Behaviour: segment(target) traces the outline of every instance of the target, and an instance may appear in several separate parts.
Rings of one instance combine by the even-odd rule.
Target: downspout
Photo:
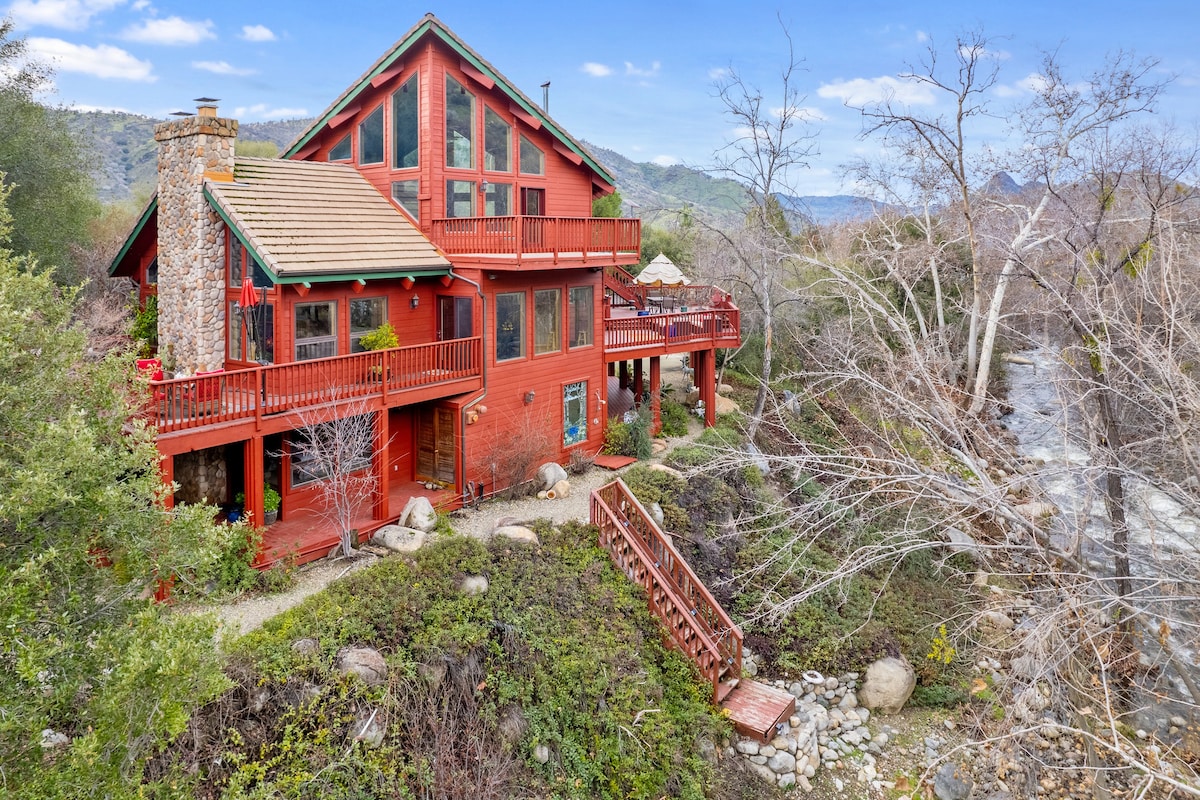
[[[475,287],[481,302],[481,374],[483,382],[483,387],[480,394],[463,406],[461,411],[463,435],[461,439],[459,456],[460,462],[461,489],[460,494],[465,500],[467,495],[466,465],[466,434],[467,422],[470,410],[487,396],[488,389],[487,378],[487,356],[483,345],[486,340],[487,324],[486,299],[483,293],[481,284],[454,272],[452,267],[447,274],[456,279],[461,280]]]

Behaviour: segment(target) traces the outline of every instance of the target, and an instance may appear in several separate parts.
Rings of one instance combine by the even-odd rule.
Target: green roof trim
[[[573,152],[580,156],[592,169],[609,183],[615,185],[616,179],[569,135],[550,119],[543,110],[531,102],[502,76],[444,26],[437,18],[430,14],[404,37],[332,107],[280,156],[287,159],[298,152],[336,116],[355,100],[374,78],[385,71],[420,38],[431,31],[475,68],[495,82],[509,98],[527,113],[536,118],[557,138]]]
[[[109,277],[114,276],[118,267],[132,247],[135,241],[151,217],[157,210],[157,192],[151,197],[119,251],[110,263],[108,271]]]

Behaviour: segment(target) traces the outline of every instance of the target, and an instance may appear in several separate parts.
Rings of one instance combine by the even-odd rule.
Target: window
[[[371,164],[384,163],[384,109],[382,103],[359,124],[359,164]]]
[[[569,340],[569,347],[593,345],[594,323],[593,288],[590,286],[570,287],[568,296]]]
[[[331,148],[329,155],[329,161],[349,160],[352,156],[351,137],[349,132]]]
[[[475,217],[475,182],[469,181],[447,180],[447,204],[446,217]]]
[[[490,108],[485,108],[485,138],[484,169],[491,171],[510,172],[511,168],[510,163],[511,127],[502,117]]]
[[[387,319],[387,311],[386,298],[350,299],[350,353],[365,351],[359,341],[364,334],[372,332],[383,324]]]
[[[437,297],[438,309],[438,326],[437,335],[439,341],[471,337],[473,333],[473,301],[471,297],[449,296],[443,295]]]
[[[526,294],[522,292],[496,294],[496,361],[502,361],[525,357],[525,312]]]
[[[392,165],[393,169],[411,168],[419,166],[419,104],[417,75],[413,74],[392,96],[393,146],[393,154]]]
[[[270,303],[262,303],[243,310],[237,302],[229,302],[228,307],[228,348],[230,360],[254,362],[265,364],[273,362],[273,338],[274,334],[273,307]]]
[[[243,360],[242,321],[242,315],[240,311],[240,305],[236,302],[229,302],[227,315],[228,323],[228,359],[238,361]]]
[[[231,288],[240,289],[245,277],[249,276],[254,286],[258,288],[269,288],[273,286],[273,282],[268,275],[265,270],[249,250],[240,243],[230,231],[229,235],[231,239],[230,264],[228,284]]]
[[[331,302],[296,304],[295,309],[295,360],[305,360],[333,356],[337,355],[336,322],[336,303]]]
[[[158,284],[158,274],[159,266],[157,256],[155,256],[147,267],[146,270],[146,284]]]
[[[511,200],[512,196],[512,184],[504,183],[499,184],[488,182],[485,188],[484,207],[484,216],[507,216],[512,214]]]
[[[565,385],[563,394],[564,412],[564,447],[571,446],[586,441],[587,437],[587,380]]]
[[[415,219],[419,219],[419,204],[418,200],[419,188],[419,180],[394,181],[391,188],[393,200]]]
[[[544,175],[544,154],[526,136],[520,135],[520,170],[521,174]]]
[[[473,154],[474,119],[475,97],[466,91],[465,87],[447,74],[445,100],[446,112],[446,167],[469,169],[474,167]]]
[[[561,351],[561,290],[557,289],[535,291],[534,295],[535,313],[535,355]]]
[[[291,473],[291,484],[293,488],[331,477],[336,472],[347,474],[369,468],[373,453],[374,440],[372,435],[358,435],[362,431],[373,431],[375,425],[374,414],[367,414],[331,422],[315,424],[289,434]]]

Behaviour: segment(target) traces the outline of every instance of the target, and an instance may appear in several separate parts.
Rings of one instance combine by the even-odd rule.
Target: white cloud
[[[242,28],[241,38],[247,41],[256,42],[264,42],[275,41],[277,38],[274,32],[270,29],[263,25],[247,25]]]
[[[285,107],[271,108],[264,104],[256,104],[248,107],[238,107],[234,109],[234,116],[240,119],[250,117],[262,120],[302,118],[309,117],[309,112],[304,108],[289,108]]]
[[[998,84],[993,91],[999,98],[1011,98],[1039,92],[1045,89],[1047,84],[1047,79],[1039,73],[1030,73],[1024,78],[1014,84]]]
[[[626,75],[646,78],[657,76],[661,67],[661,62],[657,61],[652,62],[650,69],[639,68],[631,62],[624,62]]]
[[[82,30],[88,27],[92,17],[123,4],[126,0],[16,0],[7,10],[16,22],[25,27],[31,27],[39,25],[69,30]]]
[[[668,155],[658,155],[651,159],[651,162],[659,166],[666,167],[672,166],[681,163],[680,159],[674,156]]]
[[[807,106],[795,107],[791,109],[793,118],[804,121],[824,121],[829,118],[820,110],[815,107]],[[773,107],[769,109],[769,114],[777,119],[782,118],[785,108],[783,107]]]
[[[198,69],[214,73],[219,75],[246,76],[255,74],[256,70],[245,68],[237,68],[224,61],[191,61],[192,67]]]
[[[1011,52],[1004,50],[991,50],[982,46],[969,47],[960,45],[959,54],[963,59],[967,59],[974,53],[980,60],[989,59],[1000,61],[1005,61],[1011,59]]]
[[[928,34],[924,31],[918,30],[916,33],[916,41],[919,43],[924,43],[928,42],[930,38]]]
[[[606,77],[612,74],[613,70],[607,65],[595,62],[587,62],[582,65],[581,70],[588,75],[595,77]]]
[[[139,60],[125,50],[108,45],[89,46],[73,44],[60,39],[37,37],[31,37],[26,40],[30,53],[36,57],[52,63],[57,70],[85,74],[107,79],[111,78],[145,82],[157,81],[151,62]]]
[[[893,101],[905,105],[932,105],[937,101],[930,88],[915,81],[899,79],[893,76],[883,76],[875,78],[860,78],[824,84],[817,89],[818,96],[829,99],[837,99],[850,106],[864,106],[885,101]]]
[[[165,45],[188,45],[197,44],[205,40],[216,38],[213,30],[214,24],[211,20],[197,21],[185,20],[177,15],[161,19],[149,19],[138,25],[132,26],[123,32],[122,39],[143,43]]]
[[[709,79],[716,81],[718,80],[722,80],[729,75],[729,69],[722,67],[709,69],[708,75]]]
[[[86,104],[74,104],[69,107],[73,110],[83,113],[94,112],[106,112],[129,113],[135,113],[130,109],[118,106],[101,106]]]

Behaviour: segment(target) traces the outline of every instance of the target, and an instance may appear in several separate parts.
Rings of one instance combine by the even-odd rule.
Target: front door
[[[418,480],[432,480],[451,485],[455,484],[455,453],[454,422],[455,414],[452,409],[426,406],[417,413],[416,450],[416,471]]]

